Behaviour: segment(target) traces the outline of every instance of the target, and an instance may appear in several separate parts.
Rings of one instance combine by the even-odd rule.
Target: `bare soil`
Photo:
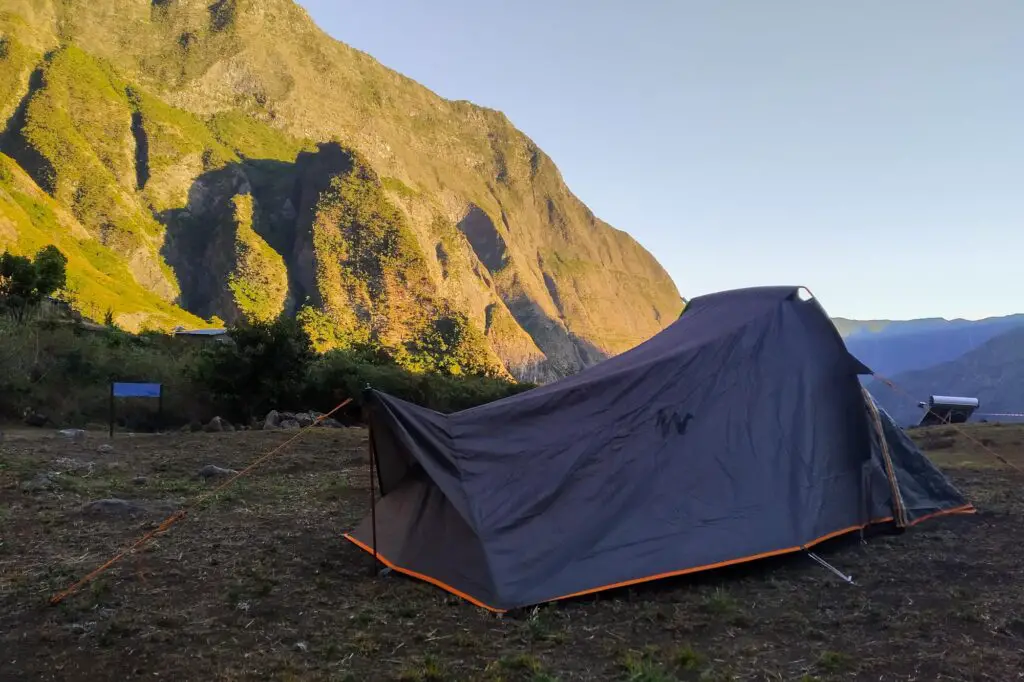
[[[821,547],[818,553],[857,581],[848,585],[801,553],[497,616],[410,577],[373,575],[369,556],[341,538],[369,509],[365,432],[359,429],[311,430],[282,454],[205,504],[146,547],[56,607],[48,598],[114,555],[178,507],[216,484],[195,476],[205,464],[238,469],[295,434],[266,432],[117,436],[109,453],[98,450],[107,440],[97,433],[78,443],[49,432],[8,433],[0,448],[0,680],[500,680],[949,680],[1024,680],[1024,475],[999,462],[986,447],[1024,468],[1024,427],[985,425],[959,430],[944,428],[912,432],[979,509],[978,515],[936,518],[898,535],[853,536]],[[84,505],[107,498],[127,500],[127,509],[109,505],[97,511]]]

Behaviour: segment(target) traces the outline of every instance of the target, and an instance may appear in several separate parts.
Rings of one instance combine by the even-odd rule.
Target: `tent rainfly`
[[[565,379],[502,400],[446,415],[368,389],[370,444],[381,494],[373,512],[345,537],[394,570],[429,582],[484,608],[501,611],[805,549],[817,543],[879,523],[904,528],[935,516],[975,510],[861,386],[858,377],[871,371],[852,356],[820,304],[800,287],[760,287],[723,292],[692,299],[678,320],[642,345]]]

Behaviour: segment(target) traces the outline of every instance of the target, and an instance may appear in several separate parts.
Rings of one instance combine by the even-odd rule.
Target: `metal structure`
[[[976,398],[932,395],[927,402],[922,402],[917,405],[927,410],[918,426],[933,426],[947,424],[958,424],[967,422],[979,407],[981,402]]]

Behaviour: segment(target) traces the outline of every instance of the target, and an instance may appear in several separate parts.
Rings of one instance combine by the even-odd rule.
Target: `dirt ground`
[[[502,616],[491,615],[430,585],[398,575],[371,576],[370,558],[341,537],[369,508],[364,430],[312,430],[280,456],[214,498],[146,547],[58,606],[47,606],[50,596],[87,573],[213,484],[195,475],[205,465],[240,468],[292,435],[267,432],[117,436],[106,452],[104,434],[90,434],[82,443],[44,432],[8,434],[0,447],[0,680],[460,680],[831,680],[1024,680],[1024,477],[985,452],[975,438],[1024,468],[1024,427],[985,425],[968,428],[969,438],[949,428],[914,433],[979,509],[978,515],[937,518],[897,535],[845,539],[819,548],[819,554],[856,579],[855,587],[844,583],[803,554],[639,586]],[[95,509],[84,504],[115,497],[131,504]]]

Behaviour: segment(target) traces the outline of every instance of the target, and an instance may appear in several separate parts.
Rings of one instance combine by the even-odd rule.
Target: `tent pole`
[[[375,508],[375,460],[376,456],[371,426],[369,441],[369,451],[370,495],[372,538],[372,560],[371,573],[375,574],[377,570],[378,559],[377,548],[377,534]]]

